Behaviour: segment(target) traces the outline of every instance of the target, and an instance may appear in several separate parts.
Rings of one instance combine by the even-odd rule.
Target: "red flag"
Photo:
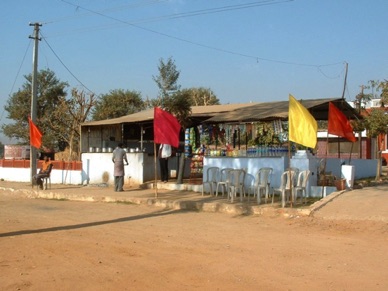
[[[181,126],[175,116],[166,111],[165,111],[158,107],[154,107],[154,142],[162,144],[169,144],[175,147],[179,147],[179,137]]]
[[[343,113],[331,102],[329,102],[328,124],[328,133],[336,135],[345,138],[350,141],[354,142],[357,140],[354,134],[353,129],[349,121]]]
[[[28,120],[29,118],[30,136],[30,145],[31,145],[39,149],[41,146],[42,134],[35,124],[33,122],[29,116]]]

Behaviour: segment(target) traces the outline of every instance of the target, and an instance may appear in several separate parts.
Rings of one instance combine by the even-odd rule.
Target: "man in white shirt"
[[[172,152],[171,145],[167,144],[161,144],[159,150],[159,160],[161,177],[161,181],[165,183],[169,182],[168,181],[168,158],[171,156]]]

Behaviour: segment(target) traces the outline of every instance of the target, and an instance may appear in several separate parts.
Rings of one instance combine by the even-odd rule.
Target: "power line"
[[[32,41],[30,40],[26,49],[20,65],[16,75],[9,94],[10,97],[14,89],[14,87],[19,76],[20,72],[25,60],[27,53],[28,52]],[[0,122],[2,119],[5,111],[4,107],[3,109],[0,118]]]
[[[138,8],[144,6],[149,6],[165,2],[167,2],[170,0],[151,0],[147,1],[143,1],[126,5],[118,6],[119,7],[110,8],[99,11],[100,12],[107,12],[122,11],[123,9],[130,8]],[[67,16],[51,20],[44,22],[44,24],[48,24],[60,22],[78,18],[81,17],[88,16],[95,13],[81,13],[77,15]],[[79,9],[78,4],[76,8],[76,12]],[[64,2],[68,5],[69,3]]]
[[[232,5],[225,6],[194,11],[189,12],[179,13],[152,18],[138,21],[134,23],[142,23],[153,22],[168,19],[174,19],[181,18],[190,17],[209,14],[219,13],[228,11],[245,9],[255,7],[280,4],[282,3],[295,1],[293,0],[266,0],[264,1],[259,1],[248,3]]]
[[[66,19],[93,14],[98,14],[96,15],[107,17],[111,19],[125,23],[127,25],[134,25],[143,23],[147,23],[173,19],[190,17],[202,15],[211,14],[229,11],[238,10],[261,6],[275,5],[283,3],[290,2],[295,0],[264,0],[247,3],[232,5],[218,7],[198,10],[180,13],[177,13],[166,15],[150,18],[141,19],[133,21],[126,21],[111,17],[103,13],[104,12],[114,11],[118,9],[122,10],[123,7],[129,7],[127,6],[122,6],[117,8],[107,9],[99,11],[89,9],[84,7],[77,4],[74,4],[65,0],[60,0],[69,5],[76,7],[76,10],[82,9],[88,12],[77,16],[73,16],[65,18]],[[155,4],[169,1],[160,1],[154,0]],[[53,23],[58,21],[52,21],[47,23]],[[131,7],[135,4],[132,4]]]
[[[142,30],[165,37],[197,46],[229,54],[243,57],[253,59],[256,61],[260,60],[270,62],[289,65],[312,67],[318,68],[320,72],[324,75],[320,69],[321,67],[341,64],[344,62],[339,62],[328,64],[312,64],[293,62],[272,59],[255,56],[215,47],[203,44],[168,34],[151,29],[140,26],[134,23],[130,22],[96,11],[84,7],[67,1],[68,0],[60,0],[69,5],[77,7],[77,9],[82,9],[89,12],[114,21],[137,28],[138,29]],[[272,0],[266,0],[264,1],[254,2],[250,3],[220,7],[213,11],[213,13],[245,8],[252,7],[252,5],[259,6],[268,5],[272,5],[294,1],[292,0],[284,0],[280,1]],[[212,8],[206,10],[202,10],[201,14],[205,14],[211,13]],[[196,16],[201,11],[191,12],[192,13],[197,13]]]
[[[78,79],[70,70],[64,63],[56,53],[47,41],[45,37],[44,38],[42,34],[42,38],[47,45],[55,56],[60,62],[64,67],[74,78],[76,80],[86,89],[91,93],[94,94],[94,92],[87,87],[87,86],[83,84],[83,82]]]
[[[28,51],[30,47],[32,41],[29,41],[26,50],[22,59],[22,61],[20,65],[17,73],[13,84],[9,95],[11,95],[11,93],[12,93],[17,79],[21,70],[22,66],[24,62]]]

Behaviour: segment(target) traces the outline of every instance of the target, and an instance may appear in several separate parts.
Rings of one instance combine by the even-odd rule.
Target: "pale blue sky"
[[[1,41],[0,46],[0,103],[2,109],[9,95],[17,91],[25,81],[23,76],[32,73],[32,40],[28,38],[34,32],[29,23],[40,22],[42,40],[39,44],[39,69],[50,68],[61,81],[67,81],[71,88],[81,86],[72,74],[89,89],[98,95],[107,93],[114,89],[124,89],[140,91],[143,97],[157,98],[158,89],[152,77],[158,75],[158,59],[172,57],[181,73],[179,83],[184,88],[203,86],[213,90],[222,103],[237,103],[288,100],[289,92],[299,99],[341,97],[345,75],[345,61],[349,64],[347,84],[345,98],[351,102],[360,90],[360,85],[365,84],[370,80],[388,80],[388,0],[276,0],[270,1],[238,0],[34,0],[2,0],[0,6]],[[7,112],[2,111],[0,123],[7,123]]]

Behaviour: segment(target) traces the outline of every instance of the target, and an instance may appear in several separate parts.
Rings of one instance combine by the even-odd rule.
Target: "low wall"
[[[246,168],[248,180],[247,178],[245,182],[245,186],[248,187],[252,184],[256,173],[261,167],[273,167],[273,173],[271,177],[271,187],[276,188],[280,186],[280,176],[288,166],[288,157],[218,157],[206,156],[204,159],[204,180],[206,180],[207,174],[206,169],[210,167],[229,168]],[[334,187],[324,187],[324,188],[317,186],[317,176],[321,159],[314,156],[308,155],[308,158],[299,158],[295,155],[290,161],[292,167],[296,167],[301,170],[309,169],[311,173],[308,184],[307,195],[311,197],[320,197],[323,195],[321,194],[328,195],[337,189]],[[354,179],[358,179],[371,177],[375,177],[377,169],[377,160],[363,159],[353,159],[350,162],[355,168]],[[330,172],[335,176],[339,178],[341,177],[341,165],[344,164],[350,165],[348,160],[332,158],[326,160],[326,172]],[[205,191],[209,192],[209,187],[206,187]]]
[[[63,161],[58,161],[54,160],[56,161],[52,161],[53,167],[51,174],[51,182],[55,184],[71,184],[78,185],[82,183],[82,165],[80,161],[73,161],[69,162]],[[7,181],[18,182],[31,182],[31,177],[30,160],[24,159],[0,159],[0,179],[3,179]],[[37,164],[37,169],[40,168],[43,161],[38,159]]]
[[[375,177],[377,172],[377,159],[357,159],[347,160],[335,158],[331,158],[326,160],[326,172],[332,172],[333,175],[337,177],[341,177],[341,166],[342,164],[355,166],[355,179],[367,178],[371,177]]]
[[[83,154],[83,159],[82,167],[80,162],[68,163],[58,161],[54,161],[54,167],[51,174],[51,181],[55,184],[71,184],[78,185],[88,183],[103,183],[102,173],[108,172],[108,183],[113,183],[113,164],[111,160],[111,154],[92,154]],[[267,159],[263,158],[230,158],[216,157],[218,158],[207,157],[205,160],[205,169],[210,166],[247,168],[252,177],[260,167],[272,165],[274,168],[273,185],[277,186],[280,182],[280,175],[286,166],[286,159],[282,158],[271,158]],[[153,156],[147,156],[147,158],[142,160],[134,155],[128,154],[129,166],[125,167],[126,175],[128,184],[128,176],[131,176],[131,182],[140,184],[153,179],[155,166]],[[30,182],[31,173],[28,160],[22,160],[8,161],[4,164],[4,160],[0,160],[0,179],[16,182]],[[352,159],[349,164],[355,166],[355,179],[375,177],[377,169],[377,160],[359,159]],[[349,165],[348,160],[338,159],[327,159],[326,164],[326,172],[330,172],[337,177],[341,177],[341,165],[344,163]],[[178,164],[175,157],[169,160],[169,170],[177,170]],[[186,162],[185,173],[186,178],[189,174],[189,162]],[[159,174],[159,166],[157,163],[157,171]],[[100,159],[97,155],[103,155]],[[38,162],[38,168],[41,166]],[[203,175],[206,176],[206,170]]]
[[[95,184],[106,183],[112,185],[114,184],[114,165],[112,161],[112,153],[83,153],[82,156],[83,184]],[[129,165],[124,167],[125,175],[125,184],[133,183],[137,184],[141,184],[144,182],[143,173],[143,163],[148,164],[148,155],[143,153],[127,153],[127,157]],[[153,172],[153,168],[148,170]]]
[[[112,160],[112,153],[82,153],[82,184],[94,184],[107,183],[113,185],[114,181],[114,176],[113,174],[114,168]],[[136,152],[132,153],[127,153],[127,158],[129,165],[124,167],[125,173],[125,184],[142,184],[149,181],[153,181],[155,178],[155,161],[154,156],[146,153]],[[168,161],[168,166],[169,170],[178,173],[178,162],[177,157],[171,157]],[[189,177],[190,167],[189,169],[190,163],[186,161],[185,166],[185,173],[184,178]],[[160,168],[158,159],[157,158],[156,165],[157,176],[159,180],[160,174],[159,175]]]
[[[56,184],[69,184],[78,185],[82,183],[82,171],[76,170],[69,170],[57,169],[53,168],[51,172],[51,183]],[[20,182],[31,182],[31,172],[30,168],[16,168],[0,167],[0,178],[7,181]]]

